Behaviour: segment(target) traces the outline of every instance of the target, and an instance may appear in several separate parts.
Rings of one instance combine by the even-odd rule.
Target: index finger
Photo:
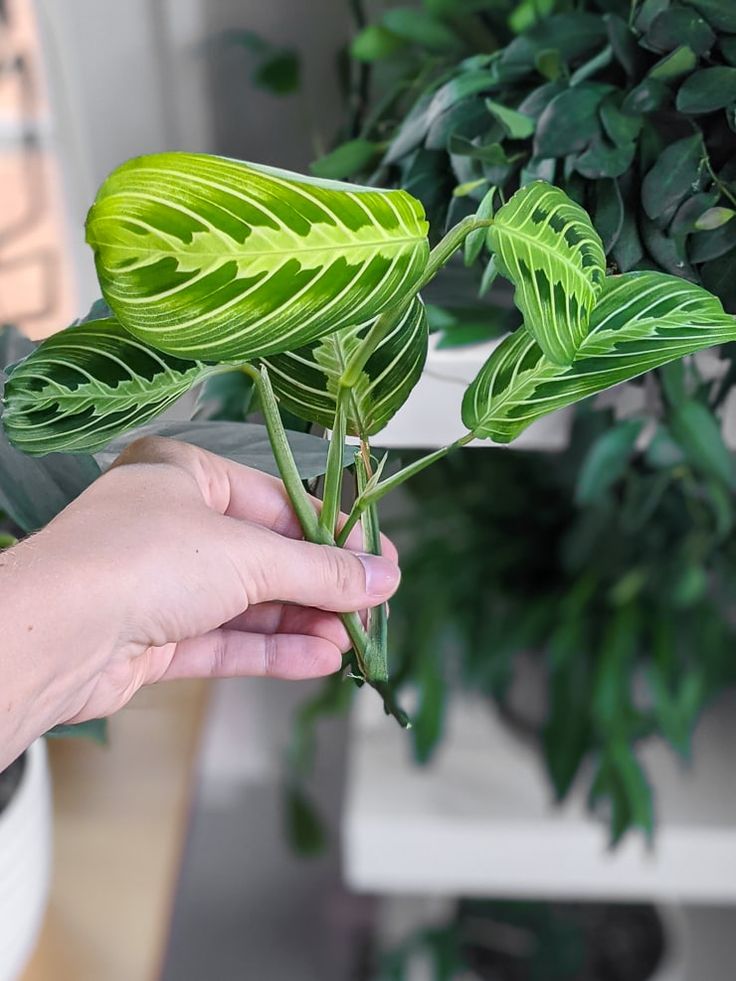
[[[283,483],[280,479],[190,444],[163,437],[145,437],[134,442],[123,452],[114,465],[141,463],[173,465],[183,469],[194,478],[207,505],[222,514],[257,524],[288,538],[299,539],[303,537],[302,530]],[[364,551],[362,530],[357,524],[348,537],[345,547],[355,551]],[[397,550],[389,538],[381,535],[382,553],[394,562],[398,560]],[[321,512],[322,502],[312,496],[311,500],[317,514]],[[342,511],[338,516],[337,527],[342,528],[348,516]]]

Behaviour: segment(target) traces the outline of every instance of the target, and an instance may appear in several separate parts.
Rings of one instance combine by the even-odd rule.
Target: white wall
[[[349,33],[347,0],[270,0],[86,0],[35,0],[44,46],[54,137],[62,164],[69,225],[69,245],[77,272],[80,305],[85,308],[98,294],[90,252],[83,243],[83,219],[101,181],[110,170],[129,156],[168,149],[202,150],[300,168],[315,156],[314,129],[328,142],[341,114],[334,54]],[[305,94],[281,99],[251,87],[247,54],[237,47],[221,48],[211,42],[222,30],[241,27],[256,31],[272,42],[299,48],[304,54]]]

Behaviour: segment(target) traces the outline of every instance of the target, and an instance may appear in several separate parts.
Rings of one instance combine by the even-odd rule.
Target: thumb
[[[385,557],[353,552],[339,547],[318,545],[286,538],[265,529],[251,526],[235,559],[246,586],[249,604],[278,600],[335,612],[352,612],[379,605],[393,595],[400,583],[400,571],[397,564]]]

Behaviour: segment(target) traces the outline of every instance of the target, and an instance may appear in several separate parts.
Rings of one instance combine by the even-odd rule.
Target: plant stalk
[[[415,461],[379,483],[372,488],[360,493],[356,499],[346,522],[336,539],[337,545],[343,545],[348,536],[366,510],[377,503],[384,495],[393,490],[418,473],[456,450],[465,446],[475,438],[475,433],[468,432],[450,445],[439,449]]]
[[[330,439],[325,476],[322,507],[319,518],[319,525],[334,538],[340,509],[342,491],[344,467],[343,453],[347,429],[347,404],[352,390],[345,388],[338,388],[335,419]]]
[[[279,414],[278,405],[266,369],[259,370],[250,365],[243,365],[241,369],[253,379],[258,389],[265,423],[272,449],[285,487],[306,539],[314,543],[335,546],[336,542],[327,529],[321,526],[312,501],[304,488]],[[368,638],[357,613],[344,613],[339,614],[354,647],[356,659],[361,671],[365,672],[365,655]]]

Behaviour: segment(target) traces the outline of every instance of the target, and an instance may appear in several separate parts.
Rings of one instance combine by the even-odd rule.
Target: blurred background
[[[512,451],[474,447],[423,477],[384,517],[406,560],[395,616],[397,672],[417,724],[411,736],[392,726],[371,698],[338,688],[255,681],[185,684],[143,693],[111,723],[107,747],[74,740],[52,743],[53,845],[48,904],[22,981],[241,981],[370,981],[374,979],[526,981],[725,981],[732,978],[736,914],[736,799],[733,630],[733,576],[731,443],[720,442],[706,462],[659,424],[669,409],[643,384],[592,410],[539,423]],[[573,3],[447,0],[411,5],[345,0],[126,0],[0,0],[0,321],[37,340],[67,325],[100,295],[82,225],[97,188],[110,169],[131,156],[169,149],[204,151],[281,166],[340,178],[368,172],[427,80],[449,77],[464,58],[482,58],[530,29],[542,83],[562,87],[556,14],[573,12]],[[443,443],[461,379],[471,379],[497,335],[515,325],[508,300],[476,301],[478,278],[458,266],[430,296],[439,341],[415,410],[396,418],[384,441],[397,455]],[[573,65],[610,56],[617,20],[649,38],[644,71],[700,37],[701,51],[736,62],[732,0],[614,0],[584,4],[610,32],[570,55]],[[436,171],[439,149],[419,150],[389,178],[457,216],[478,204],[457,143],[450,173]],[[717,242],[695,239],[703,280],[732,300],[736,240],[727,224]],[[654,399],[660,442],[644,461],[633,458],[640,431],[630,420]],[[733,365],[705,359],[696,384],[720,384]],[[666,252],[650,229],[640,261],[669,268]],[[326,155],[351,137],[354,162]],[[730,102],[725,146],[736,159]],[[652,34],[652,23],[672,7],[676,15]],[[622,177],[615,201],[629,194]],[[599,443],[610,429],[618,443]]]

